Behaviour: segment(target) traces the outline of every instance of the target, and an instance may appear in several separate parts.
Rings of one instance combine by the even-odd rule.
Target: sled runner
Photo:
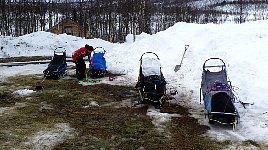
[[[105,52],[107,52],[103,49],[105,48],[100,47],[96,47],[94,51],[93,50],[93,55],[90,61],[89,68],[90,73],[91,71],[91,76],[96,78],[103,77],[105,76],[107,67],[106,65],[106,61],[104,57]]]
[[[140,67],[138,81],[136,85],[136,88],[138,88],[140,95],[141,99],[141,103],[151,103],[157,107],[161,107],[163,104],[165,100],[164,98],[166,93],[166,82],[161,70],[161,65],[159,61],[159,58],[155,53],[151,52],[145,52],[147,53],[143,53],[140,59]],[[152,54],[156,56],[156,58],[146,57],[142,57],[146,54]]]
[[[201,97],[203,97],[205,108],[207,112],[208,118],[210,123],[217,122],[223,124],[229,124],[234,126],[235,127],[238,122],[239,116],[239,114],[234,104],[235,100],[235,97],[233,93],[232,88],[231,82],[227,80],[227,75],[226,68],[225,64],[223,60],[219,58],[209,58],[211,59],[207,59],[203,65],[203,69],[201,86],[200,91],[200,104],[201,102]]]
[[[47,68],[43,71],[44,75],[45,78],[56,79],[58,79],[65,74],[67,68],[66,57],[66,50],[64,48],[60,47],[59,47],[54,50],[54,57],[53,55],[52,59]]]

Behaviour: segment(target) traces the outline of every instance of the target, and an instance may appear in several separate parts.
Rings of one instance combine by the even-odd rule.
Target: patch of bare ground
[[[4,58],[0,58],[0,63],[16,62],[26,62],[31,61],[46,60],[50,60],[51,58],[51,56],[34,56],[30,57],[16,57]]]
[[[229,143],[227,142],[219,142],[207,136],[206,133],[210,128],[208,126],[202,125],[199,124],[197,119],[190,117],[189,109],[180,105],[172,103],[168,103],[164,105],[160,112],[180,114],[181,117],[173,117],[171,121],[167,127],[170,133],[171,132],[172,133],[171,144],[172,145],[170,149],[181,149],[179,148],[186,149],[201,149],[199,150],[208,149],[221,149]]]
[[[163,133],[158,132],[150,117],[147,114],[147,107],[135,107],[127,106],[125,102],[130,99],[131,104],[139,99],[139,94],[133,87],[104,84],[99,84],[88,86],[81,86],[75,78],[55,80],[45,80],[43,84],[45,89],[33,93],[29,96],[17,98],[12,93],[22,87],[29,87],[34,89],[35,83],[41,77],[34,76],[20,76],[8,78],[4,86],[10,90],[1,95],[5,100],[0,102],[0,109],[4,107],[14,107],[12,114],[5,113],[5,116],[0,116],[1,121],[0,128],[0,149],[12,149],[21,148],[34,149],[37,142],[40,149],[48,146],[48,149],[161,149],[166,150],[173,149],[222,149],[229,143],[223,142],[218,142],[206,136],[205,134],[209,127],[200,125],[196,119],[190,117],[188,109],[177,104],[167,103],[161,108],[161,112],[168,113],[180,114],[179,117],[174,117],[167,124],[165,130],[170,133],[170,137],[166,137]],[[114,107],[114,105],[106,105],[111,103],[120,105],[122,103],[121,107]],[[19,107],[15,107],[18,102],[26,105]],[[55,140],[58,135],[60,140]],[[59,128],[57,125],[64,125]],[[66,126],[66,130],[62,128]]]

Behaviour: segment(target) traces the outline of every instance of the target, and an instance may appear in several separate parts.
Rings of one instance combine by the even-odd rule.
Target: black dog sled
[[[235,97],[233,93],[231,82],[227,80],[227,75],[226,68],[225,64],[223,60],[219,58],[209,58],[211,59],[207,59],[203,65],[203,69],[201,86],[200,91],[200,104],[201,102],[201,95],[203,98],[204,104],[206,109],[209,121],[211,123],[217,122],[223,124],[227,124],[234,125],[234,128],[238,122],[239,116],[239,114],[234,104],[235,102]]]
[[[141,103],[150,103],[154,105],[158,108],[162,106],[165,100],[166,90],[166,82],[162,73],[161,69],[161,65],[159,61],[159,58],[155,53],[151,52],[145,52],[147,53],[143,53],[140,59],[140,67],[138,81],[135,87],[139,89],[139,91],[141,99]],[[147,57],[143,58],[144,54],[153,54],[157,57],[155,58]]]
[[[61,47],[59,47],[54,50],[54,57],[53,55],[52,59],[47,68],[43,71],[44,75],[45,78],[54,79],[58,79],[65,74],[66,70],[67,70],[66,55],[66,50]],[[62,50],[59,50],[60,49]]]

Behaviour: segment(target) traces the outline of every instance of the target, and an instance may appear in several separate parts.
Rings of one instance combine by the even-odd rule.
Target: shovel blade
[[[175,73],[176,72],[180,69],[181,65],[176,65],[174,69]]]

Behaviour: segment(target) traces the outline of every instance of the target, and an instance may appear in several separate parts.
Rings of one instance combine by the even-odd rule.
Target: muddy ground
[[[45,60],[49,60],[51,59],[51,55],[50,57],[48,56],[35,56],[31,57],[16,57],[4,58],[0,58],[0,63],[16,62],[25,62],[32,61]]]

